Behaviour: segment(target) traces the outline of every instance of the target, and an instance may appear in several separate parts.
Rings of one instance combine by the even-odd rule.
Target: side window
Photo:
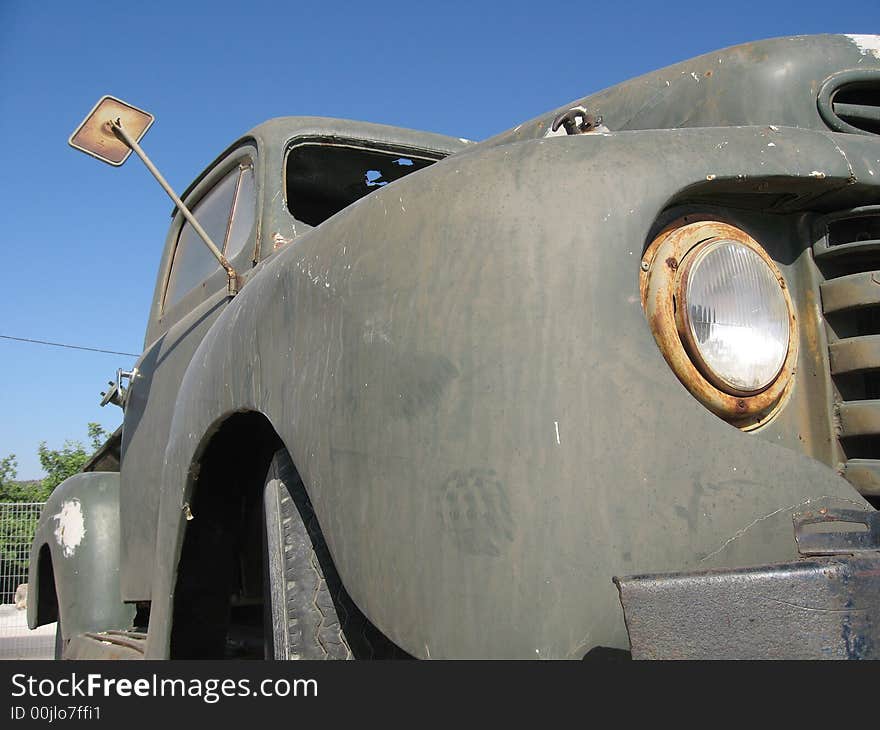
[[[256,206],[253,165],[248,164],[233,169],[214,187],[204,195],[192,209],[194,216],[228,259],[234,258],[243,248],[250,236],[255,222]],[[220,265],[187,221],[182,227],[178,238],[164,300],[164,310],[172,307],[216,270]]]
[[[288,152],[285,167],[285,185],[288,210],[298,221],[316,226],[362,197],[404,176],[433,164],[442,154],[424,151],[414,154],[403,149],[375,149],[349,144],[332,144],[322,140],[318,142],[303,142],[295,144]]]

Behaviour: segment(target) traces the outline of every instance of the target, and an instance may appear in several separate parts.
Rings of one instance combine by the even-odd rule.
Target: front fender
[[[274,257],[229,305],[202,343],[183,381],[166,454],[153,599],[150,656],[167,653],[171,602],[191,466],[206,433],[226,414],[241,409],[262,411],[276,427],[303,477],[342,579],[359,606],[393,640],[416,656],[573,657],[596,645],[626,647],[626,632],[611,576],[790,560],[796,556],[790,517],[801,505],[828,497],[868,506],[835,471],[788,446],[740,432],[704,410],[676,380],[657,349],[641,308],[637,279],[642,248],[658,217],[681,193],[712,181],[721,190],[793,191],[813,198],[852,191],[859,172],[832,135],[793,129],[707,128],[576,136],[515,143],[453,157],[366,197]]]
[[[115,472],[90,472],[75,475],[62,482],[52,493],[41,514],[30,551],[29,575],[28,624],[32,629],[55,619],[51,596],[42,594],[53,586],[64,639],[89,631],[123,630],[129,628],[135,612],[134,607],[121,602],[119,583],[119,474]]]

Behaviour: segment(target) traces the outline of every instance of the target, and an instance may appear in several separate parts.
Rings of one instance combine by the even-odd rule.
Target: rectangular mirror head
[[[153,115],[106,94],[98,102],[69,139],[69,145],[114,166],[121,166],[132,151],[111,129],[110,122],[118,119],[129,135],[138,143],[154,121]]]

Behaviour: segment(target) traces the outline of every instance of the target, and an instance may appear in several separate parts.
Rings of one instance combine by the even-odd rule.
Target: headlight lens
[[[733,240],[721,239],[707,244],[695,255],[682,281],[684,285],[683,310],[687,330],[684,334],[696,363],[708,378],[723,390],[735,393],[756,393],[770,386],[779,374],[789,352],[790,327],[788,306],[776,274],[758,254],[750,248]]]

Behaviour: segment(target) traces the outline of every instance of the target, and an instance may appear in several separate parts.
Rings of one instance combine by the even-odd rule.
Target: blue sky
[[[428,130],[481,140],[568,101],[642,73],[716,49],[759,38],[818,32],[880,33],[880,4],[873,0],[829,6],[827,2],[615,2],[607,3],[395,2],[152,2],[128,7],[115,3],[0,0],[0,136],[5,164],[0,184],[5,296],[0,315],[0,334],[137,353],[142,350],[145,325],[172,205],[135,157],[116,170],[67,147],[67,138],[101,94],[110,93],[154,113],[158,120],[142,142],[145,149],[179,193],[229,142],[268,117],[295,114],[336,116]],[[69,438],[85,440],[87,421],[98,421],[110,430],[121,422],[121,410],[98,407],[98,393],[117,367],[131,367],[134,359],[0,340],[0,455],[17,454],[21,479],[41,475],[35,449],[42,439],[55,448]]]

